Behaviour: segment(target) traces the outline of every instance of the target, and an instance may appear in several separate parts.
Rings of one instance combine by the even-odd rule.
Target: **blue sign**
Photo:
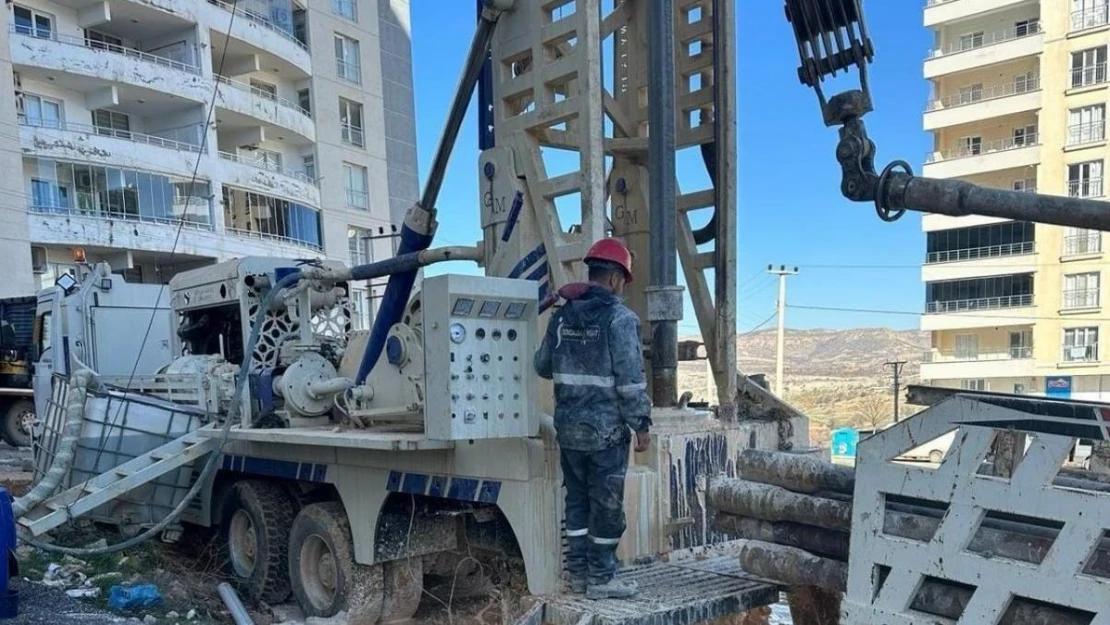
[[[1065,398],[1070,397],[1072,388],[1072,376],[1053,376],[1051,377],[1046,377],[1045,384],[1045,392],[1048,397],[1060,397]]]
[[[854,460],[856,455],[856,449],[859,439],[859,433],[855,428],[846,427],[835,430],[831,432],[831,459],[833,463],[844,464],[854,464]]]

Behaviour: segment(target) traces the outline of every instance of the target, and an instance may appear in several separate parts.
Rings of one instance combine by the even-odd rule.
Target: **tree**
[[[876,429],[891,422],[893,415],[892,399],[886,395],[870,394],[861,397],[856,409],[853,420],[857,426],[866,426],[872,429]]]

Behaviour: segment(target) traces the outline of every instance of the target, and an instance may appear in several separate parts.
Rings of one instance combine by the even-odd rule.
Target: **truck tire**
[[[289,597],[288,558],[289,531],[293,520],[294,503],[279,485],[261,480],[246,480],[237,482],[229,488],[223,502],[220,532],[224,545],[227,572],[245,588],[246,594],[255,599],[270,604],[281,603]]]
[[[7,406],[0,432],[0,438],[13,447],[31,447],[32,431],[35,419],[35,410],[34,403],[25,399],[18,399]]]
[[[415,614],[423,590],[423,566],[420,558],[364,566],[355,562],[350,527],[344,507],[338,501],[306,505],[298,515],[290,532],[289,571],[293,594],[307,616],[329,617],[346,610],[351,623],[379,623],[404,622]]]

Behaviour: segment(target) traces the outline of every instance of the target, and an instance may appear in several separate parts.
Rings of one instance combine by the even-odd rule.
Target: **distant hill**
[[[929,347],[929,333],[911,330],[900,331],[883,328],[864,328],[847,330],[787,330],[785,340],[786,346],[785,372],[787,380],[797,377],[818,377],[847,378],[883,376],[883,362],[894,360],[906,360],[905,373],[909,376],[916,376],[919,370],[921,356]],[[774,329],[737,336],[739,367],[745,373],[774,373],[777,337]]]

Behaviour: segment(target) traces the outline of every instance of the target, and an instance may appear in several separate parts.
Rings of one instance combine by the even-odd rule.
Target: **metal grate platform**
[[[536,610],[525,625],[695,625],[774,603],[778,600],[779,590],[775,585],[748,575],[740,569],[738,559],[734,554],[698,560],[686,560],[679,562],[661,562],[622,570],[621,577],[637,581],[640,593],[634,599],[591,601],[580,595],[562,595],[544,599],[542,608]]]

